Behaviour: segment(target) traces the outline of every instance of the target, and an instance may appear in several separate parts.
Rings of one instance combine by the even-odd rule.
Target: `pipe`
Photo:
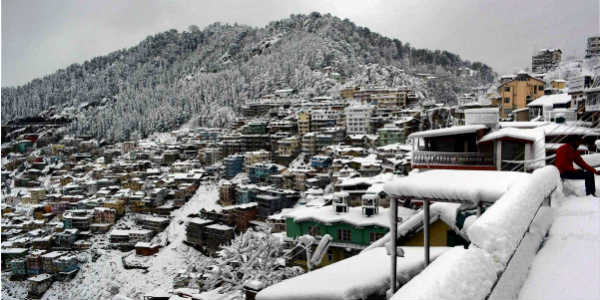
[[[429,235],[430,225],[429,223],[430,219],[430,215],[429,200],[425,199],[424,202],[424,239],[425,261],[425,266],[429,265],[430,261],[430,233]]]
[[[396,273],[397,265],[397,258],[396,260],[397,252],[397,213],[398,213],[397,209],[398,203],[397,204],[398,198],[392,198],[391,209],[392,216],[390,221],[391,229],[391,243],[392,249],[390,257],[391,261],[391,275],[390,280],[391,280],[390,284],[391,290],[390,296],[396,292],[396,287],[397,271]]]

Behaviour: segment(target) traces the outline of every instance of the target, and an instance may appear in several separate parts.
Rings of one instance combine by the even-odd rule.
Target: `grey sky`
[[[583,55],[586,36],[599,34],[599,11],[598,0],[406,0],[399,1],[365,0],[317,0],[295,1],[280,0],[260,1],[237,0],[201,1],[100,0],[96,1],[67,0],[62,1],[34,0],[1,0],[2,15],[2,86],[19,85],[75,63],[122,48],[133,46],[149,35],[173,28],[181,30],[194,23],[201,28],[216,21],[260,26],[296,13],[328,12],[341,18],[348,18],[357,24],[389,37],[397,38],[416,47],[450,50],[465,59],[482,61],[490,65],[499,73],[513,72],[529,65],[532,53],[537,49],[555,47],[563,49],[563,55]]]

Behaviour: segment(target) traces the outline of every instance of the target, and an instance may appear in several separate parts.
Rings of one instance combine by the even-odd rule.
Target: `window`
[[[333,260],[333,251],[332,249],[328,249],[327,252],[327,257],[329,262],[332,262]]]
[[[309,226],[308,229],[308,233],[312,236],[320,236],[321,234],[321,230],[319,226]]]
[[[338,239],[341,241],[351,241],[351,231],[346,229],[338,229]]]
[[[510,103],[510,98],[506,97],[505,99],[504,97],[504,103]]]
[[[510,92],[510,87],[505,87],[505,92]]]
[[[369,235],[369,239],[370,243],[372,243],[382,238],[385,235],[382,233],[374,232],[370,232]]]

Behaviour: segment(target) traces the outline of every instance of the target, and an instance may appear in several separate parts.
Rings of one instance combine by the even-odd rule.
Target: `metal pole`
[[[397,204],[398,198],[392,198],[391,209],[392,216],[391,219],[391,244],[392,248],[391,259],[391,275],[390,279],[391,295],[393,295],[396,291],[396,283],[397,275],[396,271],[397,267],[397,235]]]
[[[426,267],[429,263],[430,261],[430,242],[429,227],[430,215],[429,204],[429,200],[425,199],[423,203],[424,205],[423,207],[424,211],[424,241],[425,259],[425,263]]]

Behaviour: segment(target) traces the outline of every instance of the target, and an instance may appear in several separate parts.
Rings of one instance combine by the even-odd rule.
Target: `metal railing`
[[[425,151],[416,151],[413,155],[412,161],[414,165],[430,165],[434,166],[439,165],[472,166],[479,165],[486,165],[493,166],[494,164],[493,153],[469,152],[447,152]]]

